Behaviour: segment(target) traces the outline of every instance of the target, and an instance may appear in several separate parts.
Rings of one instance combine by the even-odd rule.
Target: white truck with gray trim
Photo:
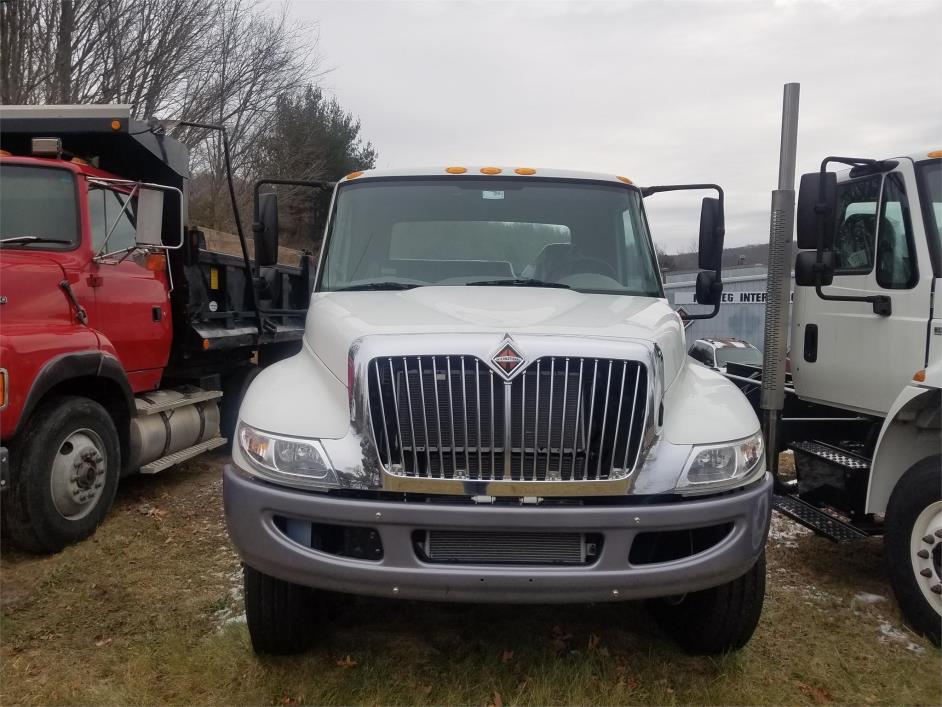
[[[719,307],[723,216],[722,189],[706,184],[644,188],[613,175],[526,168],[456,166],[352,173],[336,186],[301,353],[260,372],[243,399],[232,464],[224,471],[227,526],[244,563],[247,622],[256,652],[281,653],[303,650],[321,633],[337,594],[465,602],[567,603],[649,599],[661,626],[687,650],[706,654],[739,649],[753,633],[763,605],[771,488],[758,418],[736,386],[714,371],[687,362],[683,325],[665,299],[642,201],[663,190],[714,190],[702,204],[698,302]],[[264,195],[255,238],[277,239],[274,196]]]

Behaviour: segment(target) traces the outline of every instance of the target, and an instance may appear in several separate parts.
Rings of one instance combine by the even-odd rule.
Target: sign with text
[[[761,291],[739,291],[723,292],[721,302],[723,304],[766,304],[767,292],[763,290]],[[695,304],[693,292],[674,292],[674,305],[684,305]],[[794,293],[791,291],[789,301],[793,303]]]

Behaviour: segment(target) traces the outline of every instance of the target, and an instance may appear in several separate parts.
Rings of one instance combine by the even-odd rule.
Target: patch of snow
[[[886,597],[880,595],[862,592],[855,595],[852,600],[852,606],[861,605],[872,605],[878,603],[887,601]]]
[[[776,544],[787,548],[794,549],[798,548],[797,540],[801,537],[813,534],[811,530],[800,525],[777,512],[772,512],[771,523],[769,533],[769,539]]]
[[[880,640],[884,642],[890,641],[904,645],[908,651],[921,654],[925,652],[924,647],[910,640],[909,636],[901,630],[887,621],[882,621],[879,628],[881,636]]]
[[[243,580],[241,567],[237,564],[231,572],[222,575],[226,578],[229,588],[227,594],[226,606],[212,614],[219,631],[227,625],[245,623],[246,619],[244,608],[243,589]]]

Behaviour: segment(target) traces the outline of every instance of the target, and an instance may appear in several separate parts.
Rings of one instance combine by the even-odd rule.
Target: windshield
[[[0,166],[0,240],[15,239],[4,243],[4,247],[63,250],[73,248],[78,242],[79,232],[75,182],[72,172],[62,169],[7,164]]]
[[[937,277],[942,275],[942,160],[935,160],[923,162],[918,165],[919,182],[927,233],[929,240],[930,252],[934,261],[933,266]]]
[[[393,289],[418,286],[513,285],[566,287],[585,292],[661,296],[660,284],[641,207],[640,194],[633,188],[595,183],[516,178],[512,179],[454,177],[421,179],[371,180],[340,186],[325,245],[327,249],[319,290],[328,291],[347,289]]]
[[[728,362],[747,364],[761,365],[763,361],[761,352],[750,346],[744,348],[734,347],[722,347],[715,350],[716,366],[725,366]]]

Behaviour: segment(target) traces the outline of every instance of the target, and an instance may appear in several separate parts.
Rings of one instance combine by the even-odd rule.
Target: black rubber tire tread
[[[910,540],[912,529],[917,517],[930,503],[942,500],[942,457],[934,456],[919,461],[906,471],[895,486],[886,509],[884,531],[884,553],[885,565],[898,603],[907,622],[918,633],[925,636],[938,647],[942,636],[942,619],[927,602],[918,585],[910,556]]]
[[[121,467],[119,439],[113,421],[102,406],[89,398],[77,396],[58,396],[45,401],[34,411],[20,436],[12,446],[10,490],[3,495],[3,513],[10,538],[19,548],[38,554],[54,553],[91,535],[106,516],[114,501]],[[62,517],[55,508],[50,491],[52,461],[66,434],[79,427],[94,429],[104,442],[107,459],[107,471],[103,492],[95,509],[83,518],[74,521]]]
[[[765,555],[764,550],[756,563],[742,576],[724,585],[686,595],[679,604],[672,604],[666,600],[657,600],[651,605],[654,617],[665,632],[686,652],[699,655],[713,655],[739,650],[749,641],[759,621],[765,596],[766,572]]]
[[[314,590],[269,576],[247,565],[243,565],[244,585],[244,595],[247,623],[253,649],[257,654],[284,655],[304,652],[312,646],[315,638],[315,624],[317,594]]]
[[[220,434],[228,440],[227,448],[231,449],[234,439],[235,431],[238,420],[238,415],[242,400],[250,384],[262,369],[255,365],[246,365],[237,369],[225,378],[222,385],[223,396],[220,402]]]

